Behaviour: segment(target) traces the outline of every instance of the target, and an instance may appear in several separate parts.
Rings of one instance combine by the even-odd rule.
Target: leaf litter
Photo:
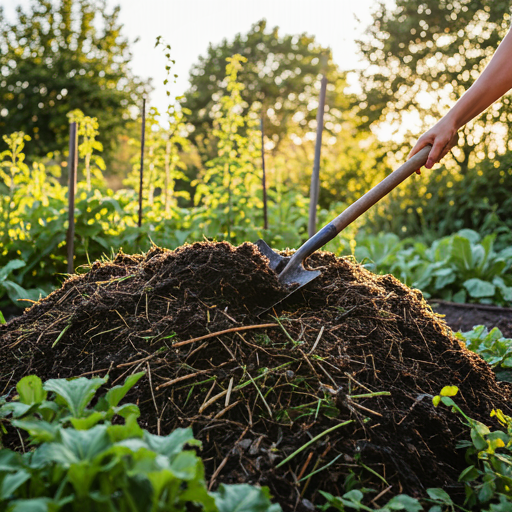
[[[204,242],[184,246],[173,251],[155,247],[143,255],[118,254],[112,262],[94,263],[87,273],[70,277],[63,286],[5,325],[0,325],[0,394],[15,394],[15,383],[25,375],[36,374],[42,379],[109,375],[109,386],[142,369],[147,374],[126,397],[141,408],[140,426],[154,433],[167,434],[177,427],[192,427],[200,442],[210,488],[214,489],[221,483],[246,483],[266,485],[285,511],[306,511],[323,502],[319,490],[342,496],[345,482],[358,478],[363,486],[382,496],[373,504],[380,505],[401,492],[424,497],[428,487],[441,487],[462,502],[465,492],[457,477],[467,464],[456,443],[469,435],[454,414],[434,407],[431,400],[445,384],[459,387],[458,404],[472,417],[488,425],[493,407],[512,415],[510,384],[497,382],[491,369],[481,358],[465,348],[417,292],[390,276],[376,276],[351,260],[320,251],[309,258],[309,266],[322,269],[322,275],[259,317],[258,313],[287,295],[265,259],[250,242],[235,248],[227,243]],[[14,445],[19,436],[4,437]]]

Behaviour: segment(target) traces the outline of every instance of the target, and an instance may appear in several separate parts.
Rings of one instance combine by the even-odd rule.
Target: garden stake
[[[308,230],[308,236],[311,238],[316,232],[316,214],[319,192],[319,176],[320,158],[322,139],[323,125],[327,80],[326,76],[322,76],[317,116],[317,130],[315,147],[314,166],[311,180],[310,193],[309,215]]]
[[[77,179],[77,165],[78,161],[77,144],[78,135],[76,122],[72,122],[70,125],[69,148],[68,168],[69,170],[68,193],[68,220],[67,243],[67,258],[68,262],[67,267],[67,273],[72,275],[74,268],[74,245],[75,225],[74,221],[75,195]]]
[[[263,111],[260,118],[261,138],[261,148],[262,170],[262,179],[263,201],[264,228],[266,231],[268,228],[267,197],[266,184],[266,170],[265,165],[264,142],[264,128]]]
[[[144,157],[145,135],[145,113],[146,99],[143,97],[142,116],[141,143],[140,171],[139,196],[139,208],[138,227],[140,228],[142,224],[142,207],[143,185],[143,177]]]

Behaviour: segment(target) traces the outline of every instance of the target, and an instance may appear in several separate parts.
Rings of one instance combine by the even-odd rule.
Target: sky
[[[279,26],[281,34],[299,34],[304,32],[315,36],[319,43],[332,49],[334,61],[344,70],[362,67],[355,42],[362,34],[371,21],[371,11],[377,7],[377,0],[133,0],[107,0],[108,10],[117,5],[121,6],[120,19],[124,26],[124,36],[137,43],[131,45],[133,56],[132,68],[135,74],[143,78],[152,78],[154,89],[149,103],[164,112],[167,102],[163,81],[166,77],[165,67],[166,62],[161,48],[154,48],[157,36],[161,36],[171,47],[171,56],[176,62],[172,72],[178,74],[178,79],[172,90],[173,95],[181,95],[188,87],[189,71],[200,55],[205,55],[209,44],[218,44],[224,39],[232,39],[235,34],[247,32],[252,25],[263,18],[267,19],[267,27]],[[8,19],[14,22],[15,6],[30,7],[30,0],[0,0]],[[389,4],[394,0],[385,0]]]

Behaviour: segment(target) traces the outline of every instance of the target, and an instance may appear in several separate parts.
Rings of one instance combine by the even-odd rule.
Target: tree
[[[361,73],[361,81],[364,93],[360,101],[361,114],[367,125],[385,123],[412,127],[407,143],[441,117],[477,78],[508,29],[510,22],[510,2],[502,0],[436,0],[428,2],[415,0],[396,0],[396,6],[388,7],[381,2],[363,41],[359,42],[361,50],[370,66]],[[511,96],[507,95],[483,115],[462,130],[460,145],[454,152],[456,159],[455,165],[464,173],[486,156],[492,159],[498,153],[503,154],[507,149],[507,141],[512,133],[512,113]],[[512,143],[508,142],[508,149],[512,149]]]
[[[240,71],[238,79],[245,87],[240,91],[245,115],[251,107],[259,105],[265,113],[265,131],[271,145],[275,147],[294,129],[315,130],[318,99],[319,76],[324,72],[329,80],[327,103],[330,107],[325,117],[326,125],[337,123],[349,104],[349,98],[342,93],[346,85],[345,77],[333,62],[330,50],[322,47],[314,38],[305,34],[280,36],[277,27],[267,32],[266,20],[262,20],[251,27],[247,34],[237,34],[232,42],[225,40],[217,46],[209,45],[207,57],[200,57],[199,63],[192,68],[190,80],[191,87],[185,94],[184,105],[193,113],[189,120],[195,127],[192,137],[197,146],[205,145],[214,123],[215,112],[225,84],[225,59],[239,53],[248,60]],[[204,151],[211,159],[212,152],[206,147]],[[215,141],[211,145],[215,152]]]
[[[236,237],[236,230],[242,231],[244,227],[254,227],[254,218],[261,210],[261,201],[258,197],[259,184],[255,164],[261,151],[259,134],[253,129],[258,117],[253,114],[243,115],[241,94],[245,86],[237,80],[239,72],[243,69],[242,63],[246,62],[245,57],[238,54],[227,58],[226,73],[226,91],[219,102],[214,124],[213,134],[218,142],[217,155],[206,164],[207,172],[198,180],[195,198],[196,203],[200,201],[208,208],[210,222],[206,230],[210,235],[226,237],[229,241]]]
[[[88,116],[97,118],[103,134],[100,140],[107,149],[111,148],[130,116],[129,109],[148,88],[148,84],[133,75],[129,66],[131,58],[128,40],[121,35],[122,27],[119,22],[119,6],[108,12],[105,0],[33,0],[30,9],[26,12],[18,6],[16,22],[9,23],[0,10],[0,135],[20,129],[32,137],[31,150],[39,157],[51,151],[60,150],[66,145],[68,130],[67,112],[79,108]]]

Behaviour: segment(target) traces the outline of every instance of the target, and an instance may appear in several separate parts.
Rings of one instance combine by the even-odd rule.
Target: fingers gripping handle
[[[287,269],[295,266],[332,239],[361,215],[405,180],[426,163],[431,146],[427,145],[404,164],[389,175],[382,181],[345,210],[337,217],[301,246],[293,256],[286,267],[281,274],[281,276],[287,272]]]

